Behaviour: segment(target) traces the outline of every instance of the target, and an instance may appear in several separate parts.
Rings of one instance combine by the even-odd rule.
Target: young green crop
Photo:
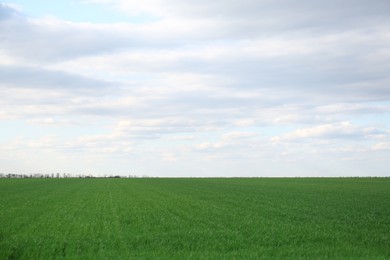
[[[382,259],[390,257],[390,178],[302,179],[236,179],[0,179],[0,259],[49,259],[56,258],[79,259],[177,258],[285,258],[375,258]]]

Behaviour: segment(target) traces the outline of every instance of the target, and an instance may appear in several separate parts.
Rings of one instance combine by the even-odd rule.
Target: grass
[[[350,258],[390,259],[390,178],[306,179],[0,179],[0,259],[51,259],[55,258],[78,259],[90,259],[167,258],[171,259],[194,258],[228,259],[235,258],[255,259],[260,258]]]

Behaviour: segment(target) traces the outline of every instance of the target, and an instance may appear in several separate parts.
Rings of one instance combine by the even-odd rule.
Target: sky
[[[390,0],[334,0],[322,1],[300,0],[222,0],[206,1],[153,0],[145,1],[121,0],[39,0],[35,1],[17,0],[0,3],[0,173],[53,173],[92,174],[101,176],[114,174],[159,177],[227,177],[390,176]]]

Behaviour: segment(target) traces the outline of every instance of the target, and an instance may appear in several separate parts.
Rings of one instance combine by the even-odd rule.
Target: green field
[[[255,259],[260,257],[271,258],[357,258],[390,259],[390,178],[290,179],[261,179],[0,179],[0,259],[51,259],[55,258],[84,259],[173,258],[177,259],[188,258],[203,259],[236,258]]]

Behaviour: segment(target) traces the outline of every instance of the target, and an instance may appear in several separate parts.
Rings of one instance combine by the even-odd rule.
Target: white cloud
[[[285,134],[272,138],[272,141],[276,142],[283,141],[305,141],[309,140],[313,138],[332,139],[350,139],[357,140],[367,138],[372,138],[376,136],[381,136],[384,132],[378,129],[372,128],[363,128],[352,125],[350,122],[342,122],[340,123],[328,124],[315,126],[313,127],[298,129],[290,133]]]
[[[162,156],[162,161],[167,162],[174,162],[178,161],[178,159],[174,154],[170,153],[164,153]]]
[[[220,135],[220,136],[218,141],[210,141],[199,143],[194,145],[195,150],[201,152],[205,152],[214,158],[216,155],[221,156],[221,151],[223,157],[228,157],[233,158],[238,156],[241,157],[245,151],[250,150],[254,148],[259,146],[259,138],[258,134],[251,132],[230,132]],[[255,154],[249,155],[245,155],[245,157],[255,157],[260,154],[257,151]]]
[[[373,148],[374,151],[389,151],[390,149],[390,142],[388,141],[386,142],[381,142],[374,145]]]

